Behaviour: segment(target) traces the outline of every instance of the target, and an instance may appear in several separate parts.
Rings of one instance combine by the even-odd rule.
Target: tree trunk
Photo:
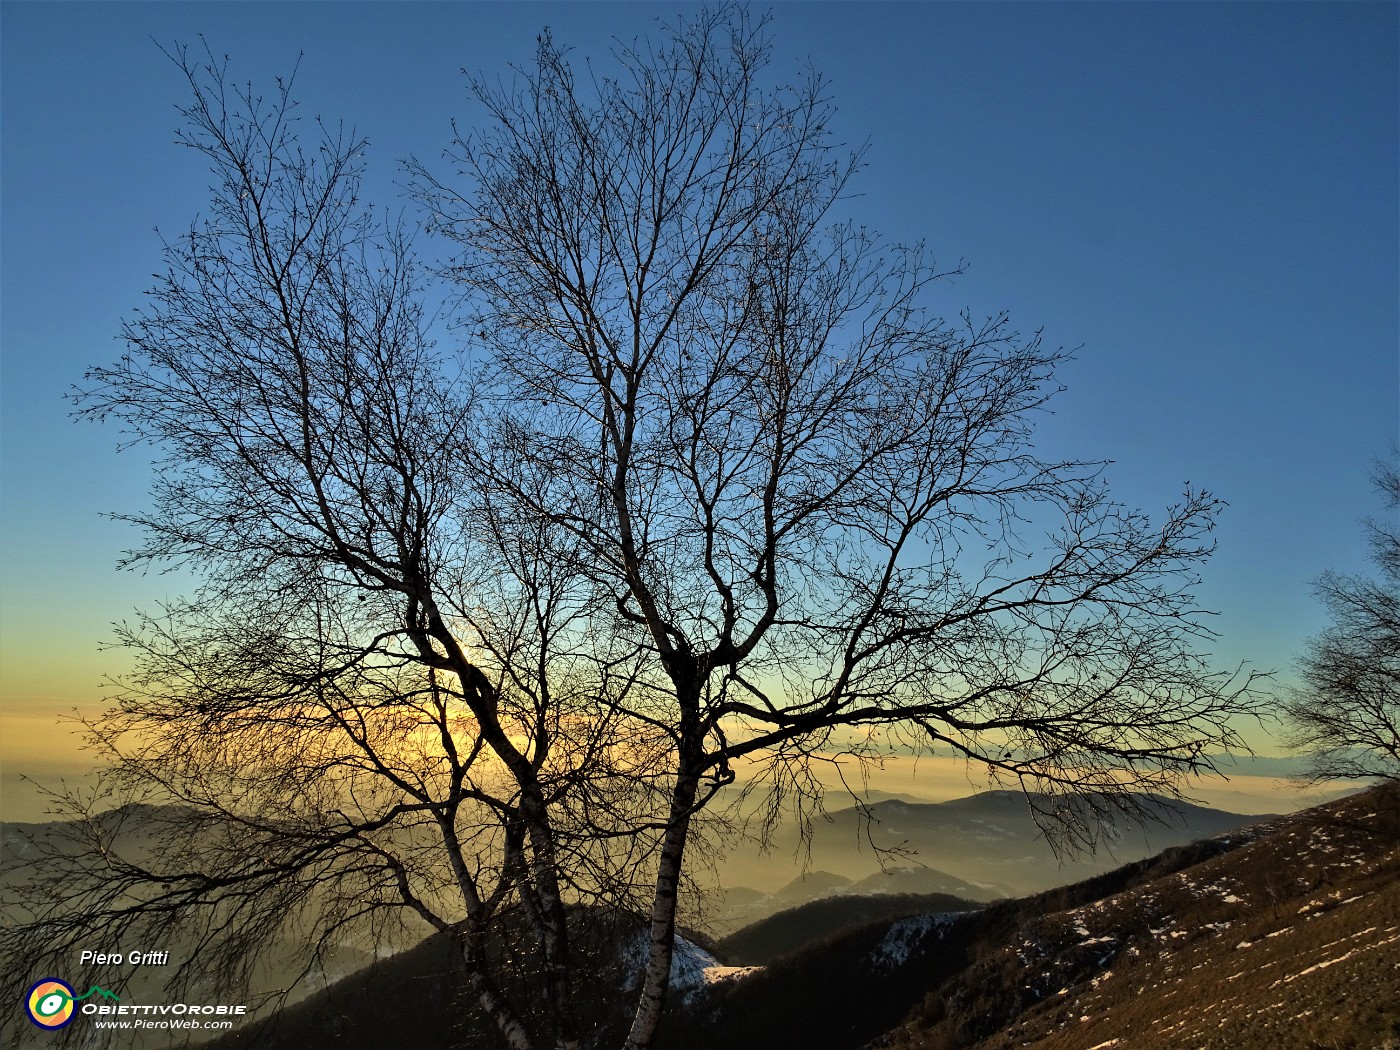
[[[521,894],[535,894],[537,909],[529,909],[536,924],[544,956],[544,977],[556,1028],[556,1045],[559,1050],[581,1050],[580,1032],[571,979],[573,964],[567,926],[567,917],[558,880],[553,832],[544,803],[538,796],[538,785],[533,785],[523,809],[527,815],[533,858],[530,863],[531,876],[521,888]]]
[[[534,1050],[532,1040],[519,1016],[510,1004],[501,994],[491,977],[482,955],[479,935],[475,935],[462,945],[462,953],[466,966],[469,985],[487,1015],[494,1023],[511,1050]]]
[[[683,761],[672,795],[669,824],[662,844],[649,932],[649,954],[639,999],[625,1050],[649,1050],[658,1028],[668,989],[674,945],[679,886],[684,852],[699,781],[693,764]]]

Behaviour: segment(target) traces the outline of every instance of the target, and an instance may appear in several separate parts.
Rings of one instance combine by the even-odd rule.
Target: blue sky
[[[897,241],[923,240],[942,261],[968,260],[968,272],[939,293],[946,313],[1007,311],[1023,332],[1043,327],[1048,343],[1081,348],[1061,376],[1068,389],[1041,430],[1046,454],[1112,458],[1111,485],[1126,503],[1158,511],[1190,480],[1230,502],[1200,595],[1219,615],[1218,661],[1286,671],[1304,639],[1324,624],[1308,584],[1321,570],[1366,568],[1360,518],[1380,511],[1367,472],[1400,431],[1397,216],[1397,3],[1045,3],[781,3],[773,6],[774,72],[785,76],[808,58],[830,81],[842,137],[871,147],[848,212]],[[62,395],[89,368],[119,355],[115,334],[161,266],[156,228],[175,234],[203,208],[209,181],[197,157],[173,144],[183,79],[155,45],[206,38],[239,78],[267,85],[304,53],[297,86],[304,113],[352,123],[370,139],[371,198],[393,209],[412,207],[398,192],[396,160],[412,153],[432,162],[449,138],[449,120],[475,121],[459,70],[499,71],[528,60],[541,25],[585,55],[605,61],[610,38],[642,35],[680,4],[263,3],[3,3],[3,181],[0,185],[0,702],[11,717],[97,702],[99,678],[122,667],[120,656],[98,651],[111,622],[183,588],[180,578],[116,573],[113,562],[136,537],[101,513],[142,507],[150,471],[142,450],[116,454],[113,429],[71,422]]]

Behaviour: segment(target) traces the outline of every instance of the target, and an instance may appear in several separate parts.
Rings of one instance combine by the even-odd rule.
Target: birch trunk
[[[626,1044],[626,1050],[649,1050],[659,1025],[666,998],[673,955],[679,886],[684,852],[700,777],[687,766],[678,777],[673,790],[668,828],[664,837],[658,867],[654,900],[649,929],[649,952],[639,1000]]]

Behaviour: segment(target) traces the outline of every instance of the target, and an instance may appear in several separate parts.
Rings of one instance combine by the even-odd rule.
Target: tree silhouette
[[[1310,756],[1309,777],[1315,780],[1339,778],[1400,778],[1400,530],[1394,515],[1400,504],[1400,468],[1393,453],[1390,462],[1378,462],[1373,480],[1383,496],[1389,516],[1385,521],[1368,523],[1374,560],[1380,571],[1380,579],[1326,572],[1314,583],[1315,591],[1330,615],[1331,625],[1309,642],[1300,663],[1302,684],[1281,703],[1292,747]]]
[[[935,746],[1066,805],[1041,815],[1064,841],[1090,841],[1082,797],[1132,809],[1145,789],[1172,795],[1219,750],[1240,746],[1233,722],[1256,707],[1250,678],[1214,672],[1195,647],[1211,635],[1191,594],[1220,502],[1191,490],[1157,521],[1110,499],[1100,463],[1042,460],[1030,440],[1064,354],[1014,332],[1006,318],[941,320],[928,307],[942,274],[920,249],[903,249],[833,216],[862,160],[832,143],[830,102],[820,75],[769,88],[766,26],[737,7],[705,10],[581,77],[547,32],[510,87],[471,81],[488,118],[453,139],[451,172],[410,162],[413,194],[457,252],[447,272],[469,340],[440,351],[427,338],[426,282],[405,229],[379,221],[359,201],[364,143],[336,127],[304,145],[287,81],[267,100],[231,85],[223,63],[175,53],[192,89],[183,141],[206,156],[216,177],[208,215],[171,241],[148,307],[125,324],[126,355],[89,375],[79,414],[118,422],[162,457],[135,565],[182,563],[204,582],[191,598],[120,629],[139,669],[93,736],[110,757],[101,797],[78,801],[84,847],[52,850],[12,949],[30,959],[118,929],[196,938],[180,980],[248,978],[257,953],[303,929],[310,969],[341,939],[415,916],[459,944],[470,988],[509,1046],[579,1047],[597,1037],[579,1022],[576,918],[583,904],[639,916],[646,930],[624,1044],[649,1047],[664,1004],[687,862],[717,798],[740,795],[768,828],[791,805],[805,818],[821,801],[817,764]],[[139,846],[121,837],[133,814],[143,819]]]

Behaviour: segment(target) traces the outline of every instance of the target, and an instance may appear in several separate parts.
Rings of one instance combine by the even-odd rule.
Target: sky
[[[848,213],[896,242],[923,241],[941,261],[969,264],[936,302],[947,315],[1008,312],[1017,327],[1077,353],[1059,375],[1066,388],[1038,432],[1046,455],[1113,459],[1108,481],[1121,501],[1158,514],[1190,481],[1229,502],[1198,596],[1216,616],[1215,662],[1276,671],[1285,685],[1304,640],[1326,624],[1309,584],[1321,571],[1367,569],[1362,518],[1382,512],[1369,478],[1372,463],[1400,439],[1399,5],[1395,3],[790,3],[772,5],[773,75],[787,78],[808,61],[828,79],[843,141],[869,147]],[[413,219],[397,162],[411,154],[436,164],[454,118],[466,126],[481,118],[466,94],[461,70],[509,76],[509,63],[527,63],[541,27],[603,66],[615,38],[631,42],[686,5],[673,3],[20,3],[0,2],[0,691],[0,814],[20,812],[20,773],[53,778],[83,761],[62,711],[101,709],[104,679],[122,673],[122,654],[103,649],[113,623],[189,589],[180,575],[118,573],[116,559],[139,540],[130,527],[103,515],[141,511],[152,475],[144,450],[119,451],[115,429],[71,420],[65,392],[122,351],[115,335],[161,268],[159,232],[178,233],[206,207],[209,178],[197,156],[173,143],[187,87],[163,50],[205,39],[238,79],[265,86],[300,63],[295,92],[306,115],[347,122],[370,140],[368,197]],[[1253,734],[1261,751],[1278,750],[1268,733]]]

